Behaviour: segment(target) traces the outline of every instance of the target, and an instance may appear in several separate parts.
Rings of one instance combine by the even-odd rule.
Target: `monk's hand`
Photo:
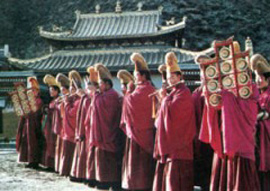
[[[267,111],[263,110],[259,112],[257,116],[257,120],[265,120],[269,118],[269,113]]]
[[[76,142],[79,142],[80,141],[80,137],[78,136],[76,136],[75,139]]]
[[[160,99],[164,99],[162,98],[166,97],[167,93],[167,90],[165,88],[161,88],[159,91],[159,95]]]

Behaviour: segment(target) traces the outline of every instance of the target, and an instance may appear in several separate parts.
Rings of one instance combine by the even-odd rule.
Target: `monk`
[[[88,167],[88,180],[97,180],[97,189],[109,189],[110,187],[117,190],[120,186],[120,171],[118,158],[119,148],[118,138],[119,134],[119,125],[121,113],[121,99],[119,95],[113,88],[112,78],[110,73],[104,65],[100,64],[96,64],[95,69],[98,74],[99,92],[96,92],[92,99],[90,108],[87,116],[89,127],[89,148],[88,152],[89,152],[87,163]]]
[[[260,190],[259,182],[255,162],[255,141],[254,137],[255,133],[255,125],[258,111],[257,106],[257,102],[259,94],[258,90],[254,84],[252,84],[252,94],[246,99],[237,97],[230,91],[226,89],[221,90],[220,94],[222,98],[222,104],[220,109],[213,108],[207,101],[204,107],[203,113],[202,124],[199,139],[204,142],[210,144],[214,151],[210,188],[211,191],[222,190],[226,190],[231,191],[236,190],[255,191]],[[234,42],[235,47],[236,42]]]
[[[63,145],[61,154],[60,169],[59,174],[63,176],[70,176],[71,169],[72,165],[75,146],[75,134],[76,124],[77,112],[80,101],[79,95],[75,92],[81,88],[81,78],[78,72],[74,70],[69,72],[70,88],[70,95],[65,97],[64,100],[64,104],[63,125]]]
[[[154,156],[157,160],[154,182],[153,187],[153,191],[193,191],[193,139],[195,135],[195,116],[192,97],[189,90],[181,80],[182,78],[182,74],[178,65],[177,56],[172,52],[166,53],[167,80],[169,85],[174,86],[169,94],[167,94],[167,90],[163,88],[160,91],[161,104],[156,121],[156,126],[157,130],[155,143]]]
[[[127,93],[128,92],[132,92],[134,89],[133,83],[128,84],[130,83],[128,82],[134,82],[134,78],[133,78],[132,74],[131,74],[126,70],[119,70],[117,74],[117,77],[120,81],[122,94],[125,96]]]
[[[195,109],[196,127],[196,134],[194,140],[194,185],[199,186],[203,189],[201,190],[207,191],[209,190],[211,174],[211,167],[213,155],[213,151],[210,145],[202,142],[199,139],[199,134],[201,126],[202,117],[205,100],[203,90],[204,85],[203,82],[203,76],[201,72],[201,82],[200,86],[193,91],[192,96],[194,104]],[[200,55],[195,58],[195,63],[199,65],[202,64],[210,59],[211,58],[206,55]]]
[[[64,97],[69,95],[69,90],[70,82],[68,78],[68,77],[61,73],[58,73],[56,77],[56,81],[60,86],[60,90],[62,94],[62,96],[56,99],[56,115],[55,113],[52,125],[53,123],[53,130],[54,132],[57,136],[55,151],[55,172],[59,173],[60,167],[61,156],[63,144],[63,126],[64,106]]]
[[[261,190],[270,190],[270,120],[269,116],[270,108],[270,66],[266,59],[260,54],[256,54],[251,57],[251,65],[256,77],[256,84],[260,91],[259,104],[259,112],[257,118],[257,131],[258,137],[259,169],[260,180],[261,186]]]
[[[87,180],[86,175],[87,170],[86,166],[87,154],[88,147],[87,147],[89,139],[89,130],[85,124],[86,116],[89,106],[90,108],[91,98],[93,97],[97,87],[98,87],[97,79],[97,75],[95,71],[93,66],[91,66],[87,68],[87,72],[90,74],[89,81],[86,88],[85,92],[80,91],[79,93],[80,97],[80,101],[77,113],[75,136],[76,145],[74,154],[72,167],[71,174],[72,178],[70,179],[73,181],[89,183]]]
[[[55,163],[55,154],[56,140],[57,136],[54,132],[53,130],[55,115],[57,115],[57,101],[60,91],[59,87],[54,77],[48,74],[43,78],[44,83],[48,85],[49,87],[49,92],[52,99],[52,100],[49,104],[49,106],[44,110],[46,110],[46,114],[44,116],[43,120],[45,120],[45,126],[43,130],[44,135],[45,139],[45,142],[43,158],[43,165],[49,169],[46,170],[53,171],[54,171]]]
[[[18,129],[16,137],[16,149],[19,154],[18,157],[18,162],[22,162],[29,163],[25,166],[31,168],[35,168],[36,170],[39,166],[40,161],[41,163],[42,148],[43,142],[42,143],[43,137],[41,128],[42,114],[41,110],[43,103],[42,105],[42,101],[39,96],[39,85],[37,80],[33,77],[29,77],[28,82],[33,90],[34,93],[36,98],[36,105],[38,109],[36,112],[32,112],[26,116],[20,118],[19,124],[18,125]]]
[[[146,62],[141,54],[137,53],[133,53],[131,56],[131,60],[135,65],[134,75],[136,86],[135,90],[126,93],[123,103],[123,111],[121,119],[121,128],[126,136],[126,143],[123,160],[122,171],[122,188],[130,190],[150,190],[152,187],[154,172],[154,165],[155,165],[153,157],[154,139],[154,121],[152,118],[152,99],[148,96],[156,90],[152,84],[149,69]]]

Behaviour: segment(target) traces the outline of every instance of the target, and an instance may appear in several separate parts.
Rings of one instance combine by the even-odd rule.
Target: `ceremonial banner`
[[[201,64],[201,68],[204,78],[205,94],[209,105],[213,107],[220,108],[222,104],[222,97],[220,93],[222,89],[226,89],[231,92],[236,96],[245,99],[249,98],[252,93],[252,74],[250,69],[249,58],[249,51],[241,52],[240,47],[238,43],[233,41],[233,38],[229,38],[228,40],[224,41],[214,41],[215,57]]]
[[[21,82],[17,83],[15,83],[15,91],[12,92],[8,94],[10,94],[14,109],[15,112],[17,116],[21,117],[22,116],[26,116],[30,113],[32,112],[36,112],[38,110],[34,93],[32,89],[26,89],[25,84]]]

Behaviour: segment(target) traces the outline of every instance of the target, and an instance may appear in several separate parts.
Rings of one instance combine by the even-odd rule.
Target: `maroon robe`
[[[75,132],[76,144],[73,161],[73,164],[71,172],[71,176],[75,177],[79,179],[86,179],[86,167],[87,147],[86,149],[87,142],[85,136],[85,127],[84,123],[86,116],[86,114],[91,102],[91,99],[86,95],[85,95],[81,97],[81,98],[77,113],[77,118],[76,123],[77,123]]]
[[[53,128],[54,125],[53,124],[55,116],[57,113],[57,103],[55,99],[50,102],[47,113],[47,118],[43,117],[43,120],[47,120],[45,122],[45,126],[43,130],[44,138],[45,138],[43,154],[43,165],[50,168],[54,169],[55,165],[55,160],[54,162],[55,156],[55,152],[57,135],[54,133]]]
[[[189,190],[193,190],[193,140],[196,132],[195,121],[195,115],[192,97],[188,88],[182,83],[173,88],[169,95],[165,97],[162,101],[158,116],[156,120],[156,125],[157,129],[155,145],[154,157],[158,160],[153,187],[153,191],[168,191],[172,190],[176,191]]]
[[[258,121],[259,135],[259,156],[260,160],[259,165],[260,176],[261,180],[262,190],[270,190],[270,118],[267,119]],[[259,101],[259,105],[261,110],[264,110],[270,113],[270,87],[267,88],[267,89],[260,94]]]
[[[42,105],[42,100],[39,98],[37,98],[37,106],[39,109],[38,111],[34,113],[30,113],[30,114],[26,116],[21,118],[19,122],[18,127],[16,138],[16,149],[19,154],[18,158],[18,162],[39,163],[41,160],[43,142],[42,141],[43,139],[41,127],[42,115],[41,109]]]
[[[118,163],[119,163],[117,155],[119,154],[119,145],[118,141],[119,133],[119,124],[121,112],[121,99],[119,94],[112,88],[102,93],[96,93],[93,98],[88,112],[87,116],[89,128],[89,138],[88,147],[89,151],[87,163],[88,173],[87,178],[91,180],[96,180],[100,182],[120,182],[120,171]]]
[[[236,98],[232,93],[226,90],[222,90],[221,94],[222,96],[222,106],[220,111],[210,107],[206,104],[204,108],[204,115],[200,135],[200,139],[205,142],[210,144],[214,150],[215,156],[213,161],[211,181],[211,186],[210,190],[260,190],[255,165],[255,156],[254,152],[255,148],[255,142],[254,138],[255,132],[255,126],[257,114],[257,107],[258,91],[254,84],[253,87],[253,94],[247,99]],[[247,166],[251,169],[246,170]]]
[[[122,170],[122,188],[127,189],[149,189],[152,187],[152,183],[154,174],[154,161],[153,157],[154,137],[154,121],[152,118],[152,99],[148,95],[154,92],[155,88],[151,84],[150,82],[145,82],[141,84],[138,84],[134,92],[126,94],[123,103],[123,108],[121,120],[121,128],[127,136],[126,142],[126,146],[124,154]]]
[[[200,186],[203,190],[209,190],[210,181],[211,175],[211,170],[213,154],[213,151],[210,145],[202,142],[199,139],[199,135],[201,124],[202,118],[205,99],[202,90],[202,86],[200,86],[193,91],[192,96],[194,104],[195,109],[196,125],[196,135],[194,141],[194,183],[196,186]]]
[[[69,176],[71,171],[72,164],[75,146],[75,131],[76,125],[77,111],[79,104],[80,100],[79,96],[75,95],[68,97],[68,102],[64,102],[64,106],[63,125],[63,136],[62,134],[63,141],[63,145],[61,155],[60,167],[59,174],[65,176]]]
[[[63,144],[62,135],[63,128],[62,121],[61,107],[64,107],[64,103],[59,101],[59,97],[56,101],[57,103],[55,111],[55,115],[53,117],[53,130],[57,137],[56,139],[55,156],[55,172],[59,172],[60,168],[61,154]]]

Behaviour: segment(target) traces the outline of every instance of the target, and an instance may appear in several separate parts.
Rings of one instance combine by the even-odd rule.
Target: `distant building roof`
[[[42,37],[49,39],[67,41],[99,40],[104,39],[136,38],[141,37],[153,36],[157,36],[174,32],[181,29],[185,28],[186,21],[186,17],[183,18],[182,22],[166,26],[160,26],[161,20],[160,18],[161,14],[161,10],[155,10],[153,11],[136,11],[122,12],[100,13],[81,14],[78,10],[76,13],[76,21],[72,30],[63,32],[61,30],[56,32],[43,30],[41,26],[39,32]]]
[[[160,47],[141,47],[139,48],[110,49],[104,50],[92,50],[94,51],[86,50],[66,50],[58,51],[48,55],[42,57],[29,60],[24,60],[13,58],[9,58],[8,60],[11,64],[26,70],[32,70],[42,72],[57,72],[70,71],[71,69],[75,69],[79,71],[85,71],[87,66],[93,65],[97,63],[102,63],[108,67],[112,71],[116,71],[123,68],[133,70],[134,65],[130,62],[130,55],[134,52],[141,52],[148,64],[150,69],[156,70],[158,66],[164,63],[164,58],[166,53],[170,51],[174,51],[177,55],[180,64],[187,64],[194,63],[194,57],[203,52],[194,52],[181,49],[177,48],[167,47],[168,48]],[[208,49],[204,51],[207,54],[211,54],[212,49]]]

